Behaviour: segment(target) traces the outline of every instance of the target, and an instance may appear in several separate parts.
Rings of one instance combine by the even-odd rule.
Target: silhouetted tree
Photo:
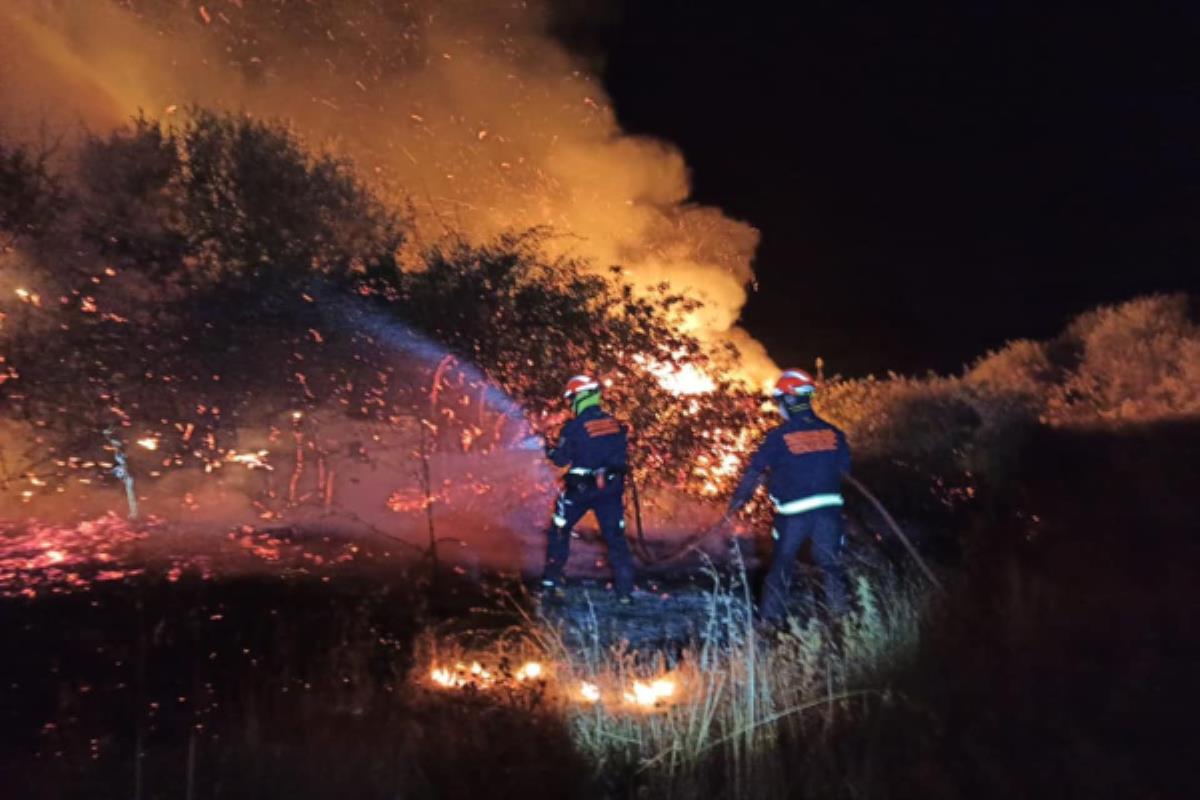
[[[0,139],[0,249],[12,248],[22,237],[35,238],[44,234],[48,228],[56,223],[66,204],[66,195],[59,179],[50,170],[48,164],[55,148],[47,146],[35,152],[26,147],[7,144]]]

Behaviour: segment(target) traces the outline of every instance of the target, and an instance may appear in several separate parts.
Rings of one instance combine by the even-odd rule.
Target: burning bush
[[[742,386],[722,377],[735,373],[737,355],[730,349],[707,349],[696,338],[681,332],[683,316],[694,311],[698,304],[659,285],[655,294],[636,293],[617,267],[608,278],[594,274],[575,261],[542,261],[537,239],[545,233],[532,232],[481,248],[463,246],[431,253],[426,270],[403,276],[395,312],[478,365],[544,422],[561,410],[561,388],[567,376],[588,370],[604,381],[610,406],[632,426],[635,442],[635,462],[639,477],[712,494],[714,474],[702,461],[745,450],[744,432],[758,417],[758,400]],[[687,373],[712,377],[699,389],[673,382],[672,377]]]
[[[536,424],[551,429],[563,379],[582,370],[594,370],[609,386],[611,404],[636,432],[639,474],[711,495],[730,464],[718,456],[744,446],[744,429],[756,416],[756,400],[721,377],[735,366],[733,350],[707,348],[682,330],[684,315],[695,313],[699,304],[666,290],[636,293],[617,268],[602,276],[581,262],[547,259],[538,244],[548,231],[518,233],[482,246],[456,245],[429,250],[423,267],[405,272],[396,263],[403,223],[357,180],[349,163],[309,153],[290,131],[279,125],[196,110],[171,127],[140,117],[119,133],[85,142],[70,180],[72,212],[41,233],[17,221],[32,237],[23,250],[31,264],[27,283],[1,302],[22,321],[4,328],[5,414],[28,423],[37,446],[15,469],[50,492],[70,478],[104,479],[123,457],[144,477],[193,466],[210,472],[269,442],[311,441],[290,416],[322,408],[385,424],[434,413],[425,397],[435,366],[425,363],[423,375],[405,374],[384,341],[353,323],[364,312],[424,333],[524,404]],[[41,162],[8,156],[44,186],[56,186]],[[18,206],[30,179],[4,182],[5,208]],[[70,259],[38,257],[51,249],[75,251]],[[479,431],[448,437],[469,443]],[[688,379],[708,393],[698,400]]]

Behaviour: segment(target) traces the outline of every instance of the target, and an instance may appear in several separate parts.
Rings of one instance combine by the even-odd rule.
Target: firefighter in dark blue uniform
[[[769,492],[775,511],[773,536],[776,540],[773,558],[764,583],[759,609],[762,619],[775,624],[784,620],[791,576],[796,558],[804,543],[811,539],[814,563],[822,570],[826,606],[832,615],[839,615],[847,609],[846,575],[839,557],[843,539],[841,478],[850,468],[850,453],[844,433],[815,414],[810,404],[815,387],[811,376],[801,370],[788,370],[782,374],[773,392],[786,421],[768,433],[754,455],[730,503],[731,515],[749,501],[765,474],[769,474]]]
[[[618,598],[623,603],[631,602],[634,578],[633,560],[625,534],[623,494],[627,460],[627,434],[624,426],[600,408],[600,383],[586,375],[579,375],[569,380],[564,396],[571,405],[575,417],[565,424],[555,445],[547,447],[546,454],[555,465],[568,468],[563,477],[564,486],[557,499],[552,525],[548,532],[548,544],[542,584],[547,593],[561,595],[564,569],[569,555],[571,530],[589,510],[594,512],[606,543]]]

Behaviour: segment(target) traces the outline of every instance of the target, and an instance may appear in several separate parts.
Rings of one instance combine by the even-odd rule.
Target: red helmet
[[[774,386],[772,393],[774,397],[801,396],[812,394],[815,390],[815,383],[812,377],[805,371],[798,369],[789,369],[784,371]]]
[[[600,384],[590,376],[585,374],[573,376],[567,383],[563,397],[569,399],[582,392],[596,390],[600,390]]]

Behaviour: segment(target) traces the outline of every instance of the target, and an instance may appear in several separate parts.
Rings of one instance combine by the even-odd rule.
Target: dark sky
[[[1200,4],[1151,2],[1118,4],[1026,2],[890,3],[877,8],[851,2],[707,3],[696,0],[625,0],[604,15],[574,14],[561,33],[579,53],[603,55],[603,75],[625,129],[667,138],[680,146],[693,170],[696,198],[756,225],[764,234],[756,265],[759,283],[742,320],[780,362],[805,366],[821,354],[836,372],[951,370],[1011,338],[1051,336],[1073,313],[1150,291],[1200,290]]]

